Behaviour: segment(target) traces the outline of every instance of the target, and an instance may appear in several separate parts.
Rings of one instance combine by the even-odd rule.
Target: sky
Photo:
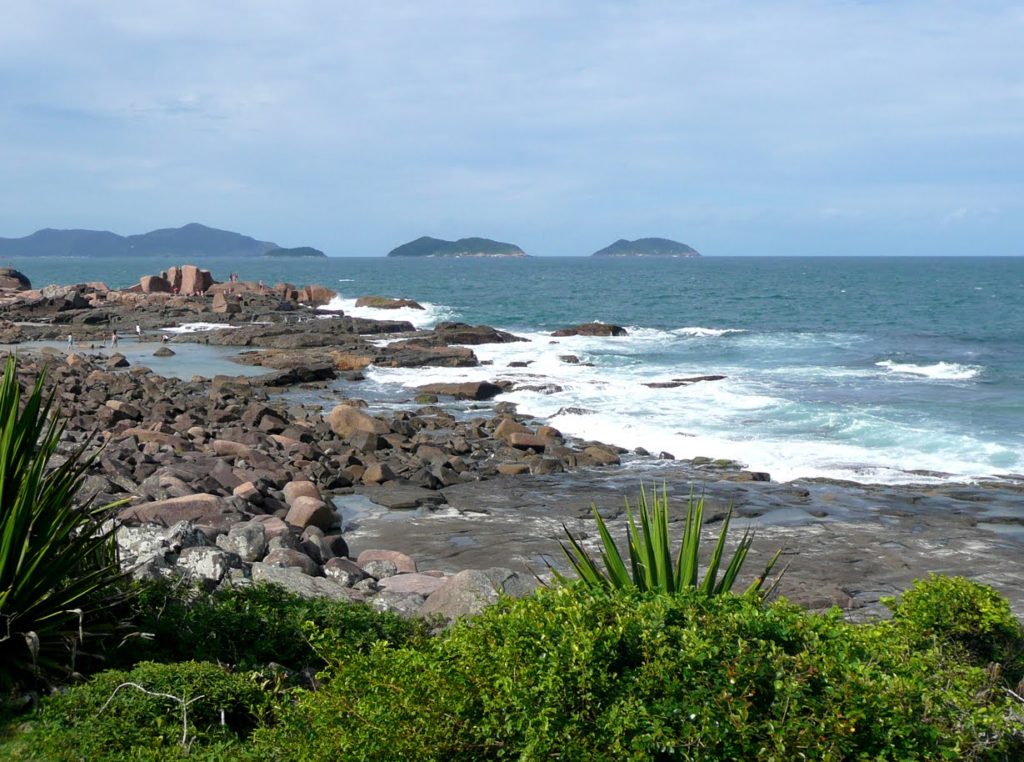
[[[706,255],[1024,255],[1024,2],[717,0],[713,2],[564,0],[389,1],[297,0],[282,2],[0,0],[0,237],[18,237],[43,227],[107,229],[126,235],[195,221],[288,246],[312,245],[334,256],[376,256],[421,235],[451,238],[476,235],[514,242],[533,255],[587,255],[617,239],[658,235],[688,243]]]

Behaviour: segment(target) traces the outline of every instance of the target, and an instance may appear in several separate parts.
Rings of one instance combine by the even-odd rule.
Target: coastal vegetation
[[[581,581],[592,588],[621,590],[631,588],[672,594],[686,589],[697,589],[707,595],[719,595],[731,592],[753,542],[753,532],[748,526],[720,577],[718,573],[722,563],[733,512],[731,507],[726,514],[702,581],[698,581],[704,506],[704,499],[690,494],[683,531],[675,561],[672,557],[673,540],[669,531],[669,506],[667,489],[663,486],[661,494],[641,488],[635,515],[631,504],[626,499],[628,568],[614,539],[595,506],[592,510],[601,542],[600,553],[601,563],[565,528],[570,545],[562,544],[563,551]],[[768,562],[762,572],[749,586],[746,593],[767,597],[780,581],[763,590],[763,586],[782,553],[781,547]],[[568,581],[555,570],[555,576],[563,582]]]
[[[17,378],[17,361],[12,354],[5,363],[0,389],[0,689],[30,678],[49,679],[73,672],[78,652],[89,653],[90,645],[111,629],[110,611],[120,598],[119,582],[121,578],[111,532],[100,526],[112,506],[76,507],[73,501],[83,482],[92,458],[86,453],[88,442],[54,467],[50,463],[65,428],[57,416],[50,416],[54,395],[43,396],[44,375],[40,375],[24,399]]]
[[[338,620],[308,620],[298,638],[288,617],[263,617],[271,600],[291,608],[307,605],[286,594],[257,587],[228,598],[198,591],[175,592],[213,612],[248,600],[265,637],[279,643],[293,639],[308,651],[288,668],[252,657],[261,639],[238,634],[235,660],[192,660],[170,652],[148,654],[151,659],[98,673],[43,700],[37,712],[9,718],[0,745],[4,759],[205,759],[280,760],[589,759],[1017,759],[1024,750],[1024,715],[1014,687],[1021,674],[1021,631],[1008,606],[987,588],[967,581],[936,578],[921,582],[892,605],[892,620],[858,625],[845,622],[838,610],[814,615],[783,601],[768,603],[750,594],[709,596],[694,588],[671,594],[630,589],[607,591],[576,584],[554,586],[521,600],[506,599],[436,635],[354,603],[323,602]],[[978,625],[966,646],[957,615],[967,608]],[[178,642],[204,651],[203,633],[191,629]],[[1004,653],[1008,660],[998,667],[981,654]],[[310,656],[318,675],[295,669]]]
[[[563,579],[520,600],[503,597],[479,614],[456,621],[410,620],[354,602],[304,598],[261,583],[214,589],[171,581],[126,583],[119,572],[100,509],[74,507],[89,456],[54,457],[62,426],[39,380],[23,400],[11,359],[0,385],[0,550],[4,700],[0,708],[0,758],[13,760],[226,759],[239,760],[714,759],[1019,759],[1024,752],[1024,703],[1018,685],[1024,674],[1024,630],[1004,598],[989,587],[961,578],[930,577],[890,601],[891,619],[858,624],[846,622],[838,609],[816,614],[761,594],[770,567],[744,595],[729,592],[740,573],[751,535],[743,535],[719,578],[730,540],[725,521],[699,582],[701,502],[691,499],[680,554],[672,560],[665,493],[643,497],[629,516],[630,569],[601,518],[597,518],[605,569],[595,563],[579,540],[570,539],[566,551],[579,567],[581,580]],[[38,708],[24,699],[36,690]]]

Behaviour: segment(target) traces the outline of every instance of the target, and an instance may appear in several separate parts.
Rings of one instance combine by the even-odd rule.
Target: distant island
[[[591,255],[597,257],[609,257],[613,256],[632,257],[642,257],[646,256],[659,257],[697,257],[701,256],[696,250],[686,244],[663,238],[643,238],[632,241],[621,239]]]
[[[261,256],[280,248],[276,243],[258,240],[238,233],[208,227],[198,223],[190,223],[182,227],[161,229],[138,235],[123,236],[107,231],[74,229],[70,230],[44,229],[22,238],[0,238],[0,257],[35,256],[91,257],[172,257],[178,259],[188,259],[206,257],[240,257]]]
[[[423,236],[415,240],[397,247],[388,253],[387,257],[524,257],[528,256],[522,249],[515,245],[478,237],[463,238],[456,241],[448,241],[427,236]]]
[[[286,248],[278,248],[272,249],[264,254],[265,257],[288,258],[327,257],[323,251],[311,247],[305,246],[304,247]]]

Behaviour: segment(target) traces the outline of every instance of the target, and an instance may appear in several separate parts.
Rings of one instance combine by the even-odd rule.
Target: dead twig
[[[188,748],[188,736],[187,732],[188,724],[188,717],[187,712],[189,705],[205,696],[200,695],[188,700],[170,694],[151,691],[134,682],[126,682],[117,686],[111,695],[100,709],[98,714],[102,713],[121,689],[127,687],[133,687],[148,695],[169,699],[179,704],[182,710],[182,737],[180,743],[183,748]]]

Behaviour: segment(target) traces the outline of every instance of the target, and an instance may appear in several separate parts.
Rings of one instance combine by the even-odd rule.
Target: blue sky
[[[446,238],[480,235],[513,242],[536,255],[586,255],[620,237],[662,236],[684,241],[708,255],[1024,254],[1024,2],[567,1],[359,2],[300,0],[285,2],[65,2],[0,0],[0,236],[21,236],[43,227],[95,227],[125,234],[198,221],[286,245],[314,245],[333,255],[376,256],[423,233]]]

